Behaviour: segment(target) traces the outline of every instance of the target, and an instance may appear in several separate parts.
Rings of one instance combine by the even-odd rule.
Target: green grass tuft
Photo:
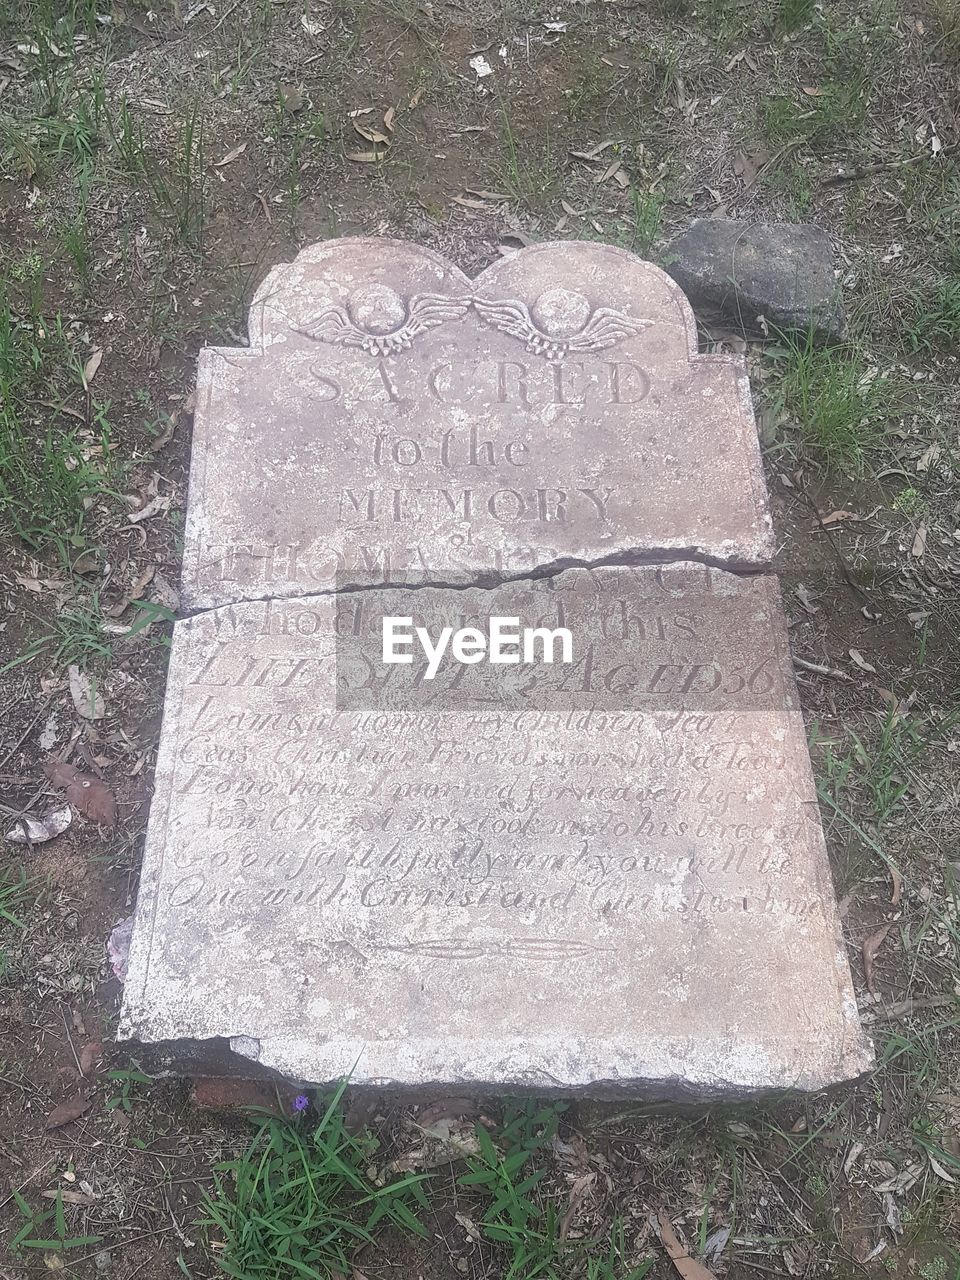
[[[205,1197],[206,1217],[202,1219],[216,1262],[226,1274],[240,1280],[287,1280],[291,1278],[351,1274],[353,1252],[373,1239],[372,1230],[381,1220],[417,1234],[425,1234],[410,1202],[426,1203],[421,1184],[425,1175],[412,1175],[382,1187],[375,1186],[366,1172],[371,1156],[370,1144],[346,1131],[340,1106],[345,1083],[334,1092],[317,1126],[271,1117],[263,1118],[246,1152],[238,1159],[217,1165],[216,1193]]]
[[[818,347],[809,336],[800,339],[788,338],[769,353],[778,371],[777,408],[784,412],[797,433],[805,451],[830,468],[858,475],[863,472],[866,453],[878,442],[885,419],[895,413],[894,395],[891,383],[874,369],[869,369],[858,351],[848,346]]]

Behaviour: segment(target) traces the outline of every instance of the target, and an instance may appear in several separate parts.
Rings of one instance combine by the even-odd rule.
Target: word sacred
[[[540,662],[550,664],[555,661],[554,646],[559,641],[562,663],[573,663],[573,645],[571,632],[563,626],[555,629],[531,627],[519,629],[520,617],[490,616],[487,635],[477,627],[441,627],[435,643],[426,627],[414,626],[412,617],[384,616],[382,620],[382,660],[384,664],[413,664],[413,652],[400,652],[401,648],[412,648],[415,636],[427,659],[426,680],[433,680],[448,649],[454,660],[465,665],[472,665],[485,660],[492,664],[520,664],[532,664],[538,661],[536,654],[538,641],[540,645]]]

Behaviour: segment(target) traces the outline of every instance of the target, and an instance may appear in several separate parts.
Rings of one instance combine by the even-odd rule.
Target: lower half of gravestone
[[[378,590],[222,607],[177,624],[121,1032],[147,1042],[229,1037],[239,1051],[300,1080],[321,1083],[351,1074],[355,1084],[577,1094],[735,1097],[788,1088],[813,1089],[856,1076],[869,1066],[841,937],[775,581],[686,566],[578,571],[489,590]],[[507,619],[501,651],[519,662],[460,661],[451,642],[440,660],[429,659],[412,628],[419,625],[435,656],[444,629],[489,639],[491,616]],[[383,617],[395,618],[392,633],[411,663],[384,663]]]

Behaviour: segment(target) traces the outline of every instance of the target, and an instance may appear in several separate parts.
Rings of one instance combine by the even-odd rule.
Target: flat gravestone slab
[[[680,288],[660,269],[614,247],[585,243],[543,244],[522,251],[471,279],[434,252],[398,241],[349,238],[313,246],[267,276],[250,311],[250,349],[209,348],[201,352],[183,576],[184,607],[203,608],[240,600],[309,594],[372,575],[382,581],[474,582],[519,575],[547,565],[583,564],[625,555],[664,559],[690,553],[734,566],[765,565],[772,555],[771,531],[746,372],[739,356],[697,355],[694,317]]]
[[[785,1088],[813,1089],[856,1076],[870,1066],[842,943],[775,579],[688,565],[582,571],[485,590],[377,590],[226,606],[176,624],[160,752],[120,1034],[149,1041],[231,1036],[236,1050],[299,1079],[321,1083],[352,1072],[354,1083],[390,1087],[452,1085],[479,1090],[736,1097]],[[421,663],[387,669],[378,661],[382,615],[400,613],[433,629],[516,615],[524,626],[566,626],[576,640],[572,664],[445,667],[428,683]]]

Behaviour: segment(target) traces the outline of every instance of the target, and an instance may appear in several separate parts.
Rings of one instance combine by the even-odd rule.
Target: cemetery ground
[[[0,8],[0,472],[2,631],[0,782],[6,831],[23,815],[59,814],[67,829],[27,845],[4,842],[0,874],[0,1275],[310,1277],[590,1277],[892,1276],[944,1280],[960,1275],[960,1090],[957,1025],[960,705],[956,684],[960,543],[957,347],[960,331],[960,170],[956,167],[960,13],[954,0],[812,4],[809,0],[466,5],[432,0],[237,1],[180,5],[10,0]],[[275,1099],[285,1118],[198,1108],[183,1084],[151,1078],[114,1036],[119,985],[104,950],[107,935],[133,908],[177,586],[196,352],[203,343],[242,344],[247,300],[269,266],[319,238],[386,233],[440,249],[470,273],[528,240],[597,237],[663,262],[670,236],[717,211],[733,217],[815,221],[834,235],[849,326],[844,342],[816,349],[802,335],[743,338],[732,326],[704,325],[704,346],[746,350],[759,418],[795,659],[839,898],[865,1024],[876,1042],[877,1072],[833,1094],[700,1109],[442,1100],[417,1109],[387,1098],[347,1116],[329,1098]]]

